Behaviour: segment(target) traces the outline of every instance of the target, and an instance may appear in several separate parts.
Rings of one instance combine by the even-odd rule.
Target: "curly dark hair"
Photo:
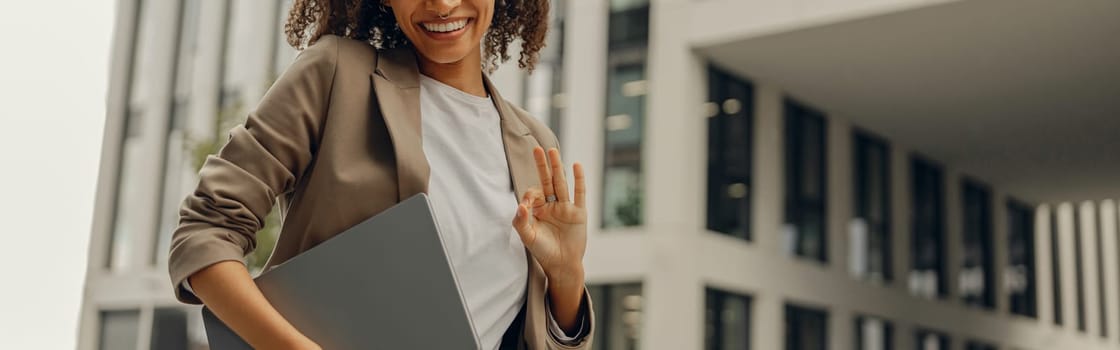
[[[323,35],[330,34],[368,42],[381,50],[410,45],[409,40],[399,28],[391,7],[383,5],[382,0],[295,0],[284,27],[288,44],[299,51],[313,44]],[[520,68],[532,70],[538,58],[539,51],[545,44],[545,37],[549,24],[549,0],[496,0],[492,22],[488,32],[483,39],[483,64],[491,72],[498,64],[509,60],[508,47],[515,37],[521,39],[521,51],[518,63]]]

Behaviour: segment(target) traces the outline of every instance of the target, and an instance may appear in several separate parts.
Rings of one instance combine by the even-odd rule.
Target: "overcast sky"
[[[116,2],[112,0],[57,0],[53,1],[6,1],[0,14],[0,135],[0,304],[0,349],[73,349],[76,344],[78,311],[80,307],[104,119],[109,48]]]

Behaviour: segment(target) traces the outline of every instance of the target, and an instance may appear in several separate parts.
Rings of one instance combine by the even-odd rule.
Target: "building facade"
[[[532,76],[505,65],[491,76],[507,98],[548,123],[559,135],[565,159],[582,161],[588,174],[590,235],[585,265],[599,323],[595,349],[1120,349],[1119,180],[1115,180],[1120,146],[1107,135],[1116,132],[1120,74],[1112,61],[1120,52],[1100,44],[1120,29],[1120,5],[1092,0],[1063,4],[1041,1],[854,0],[840,4],[828,1],[638,0],[555,0],[549,44]],[[194,187],[196,163],[259,98],[296,53],[282,39],[282,24],[291,1],[119,0],[105,131],[78,345],[82,349],[207,349],[198,309],[175,302],[166,272],[167,251],[179,201]]]

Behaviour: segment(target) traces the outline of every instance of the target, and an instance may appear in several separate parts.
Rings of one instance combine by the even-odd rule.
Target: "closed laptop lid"
[[[480,346],[425,194],[421,193],[407,199],[259,276],[255,281],[271,304],[298,329],[326,349],[476,349]],[[250,348],[205,307],[203,311],[208,336],[213,350]]]

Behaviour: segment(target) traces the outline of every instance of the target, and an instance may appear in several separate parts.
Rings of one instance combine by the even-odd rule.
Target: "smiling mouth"
[[[425,29],[426,31],[436,33],[448,33],[457,31],[465,28],[469,21],[470,20],[465,18],[443,23],[420,23],[421,27]]]

